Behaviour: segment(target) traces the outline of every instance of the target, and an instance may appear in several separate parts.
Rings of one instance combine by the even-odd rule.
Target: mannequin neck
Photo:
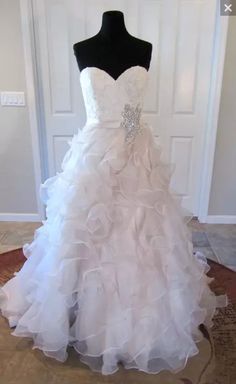
[[[118,41],[119,39],[129,35],[128,31],[126,30],[123,13],[119,11],[108,11],[103,13],[102,19],[102,23],[101,28],[98,34],[103,38],[109,41]]]

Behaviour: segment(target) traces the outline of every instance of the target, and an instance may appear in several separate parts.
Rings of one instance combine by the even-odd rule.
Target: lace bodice
[[[105,71],[96,67],[87,67],[82,70],[80,76],[80,80],[87,116],[87,122],[93,121],[104,122],[120,121],[125,111],[130,108],[131,113],[140,114],[140,109],[142,108],[144,92],[147,84],[148,72],[144,67],[136,65],[138,66],[133,66],[124,71],[116,80]]]

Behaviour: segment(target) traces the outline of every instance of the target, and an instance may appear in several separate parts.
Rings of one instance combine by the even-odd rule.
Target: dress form
[[[90,38],[74,44],[73,47],[76,58],[80,71],[87,67],[97,67],[105,71],[116,80],[124,71],[133,66],[142,66],[148,70],[150,65],[152,49],[152,44],[143,40],[137,38],[129,34],[125,26],[124,17],[123,13],[120,11],[108,11],[103,13],[101,27],[98,33],[94,36]]]

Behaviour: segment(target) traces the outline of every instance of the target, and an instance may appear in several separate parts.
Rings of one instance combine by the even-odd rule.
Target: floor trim
[[[41,222],[40,214],[34,213],[0,213],[0,221],[7,221],[12,222],[10,221],[23,222]]]
[[[209,215],[206,217],[206,221],[204,221],[204,222],[212,224],[236,224],[236,215]]]

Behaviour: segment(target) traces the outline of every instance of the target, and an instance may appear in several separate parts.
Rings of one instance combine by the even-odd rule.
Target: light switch
[[[25,106],[25,97],[24,92],[1,92],[1,105],[4,106]]]

